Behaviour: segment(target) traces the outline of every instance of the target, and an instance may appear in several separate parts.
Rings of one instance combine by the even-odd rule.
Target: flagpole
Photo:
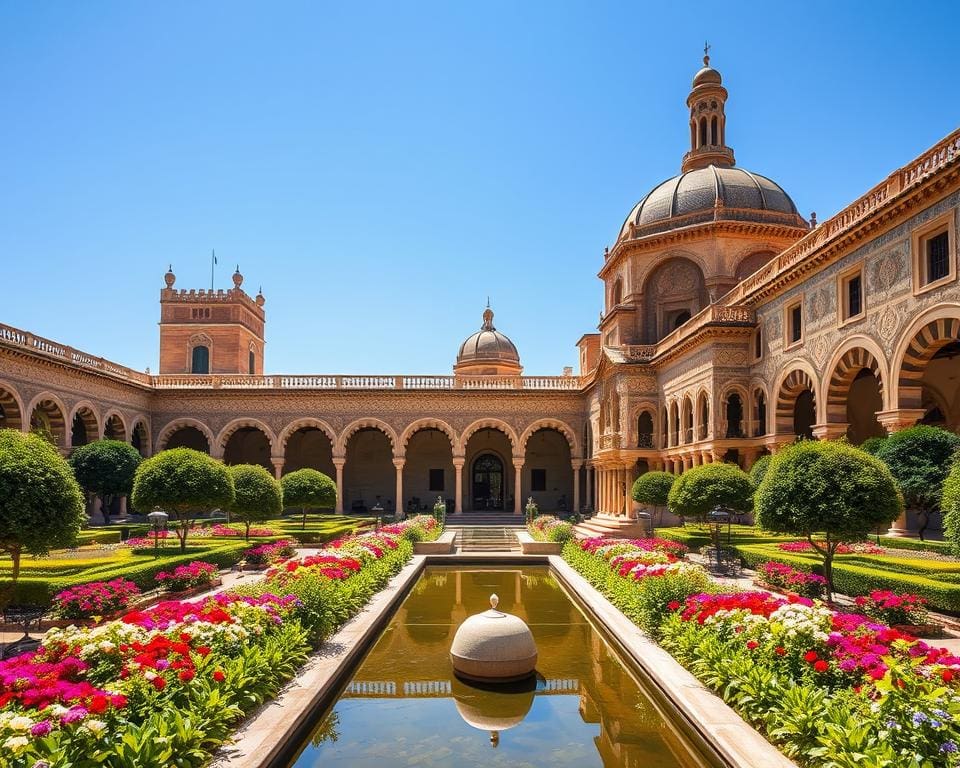
[[[215,249],[212,249],[211,254],[211,293],[214,289],[214,265],[216,264]]]

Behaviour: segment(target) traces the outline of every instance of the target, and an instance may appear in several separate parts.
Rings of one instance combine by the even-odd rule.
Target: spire
[[[720,167],[732,167],[735,163],[733,150],[725,144],[725,104],[728,94],[723,86],[720,73],[710,66],[710,43],[704,42],[703,66],[695,75],[687,102],[690,112],[690,150],[683,158],[682,171],[685,172],[714,165]]]

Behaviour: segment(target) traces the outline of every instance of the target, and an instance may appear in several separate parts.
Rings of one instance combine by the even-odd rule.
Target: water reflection
[[[590,766],[666,768],[702,765],[670,727],[611,650],[544,567],[509,569],[428,567],[328,715],[320,723],[294,765],[299,766],[337,766],[389,768],[393,766]],[[502,608],[526,620],[539,648],[538,676],[525,687],[498,690],[466,683],[453,676],[448,649],[457,627],[468,616],[485,609],[492,591],[500,595]]]

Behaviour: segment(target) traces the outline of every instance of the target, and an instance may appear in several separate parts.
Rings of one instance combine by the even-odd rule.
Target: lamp
[[[159,532],[165,528],[169,517],[167,513],[161,510],[154,510],[147,515],[147,518],[153,527],[155,536],[155,558],[159,556]]]
[[[717,504],[707,515],[707,521],[713,541],[715,554],[718,568],[723,560],[723,548],[721,543],[721,539],[724,523],[727,527],[727,536],[726,545],[728,549],[731,541],[731,524],[732,516],[730,510]]]

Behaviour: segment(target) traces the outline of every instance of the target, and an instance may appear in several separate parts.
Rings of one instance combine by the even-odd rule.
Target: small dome
[[[484,682],[505,682],[521,680],[534,673],[538,655],[537,648],[530,629],[523,620],[518,617],[497,610],[499,599],[496,595],[491,595],[491,610],[467,618],[458,629],[450,649],[451,661],[455,671],[464,678]]]
[[[496,330],[493,324],[493,312],[488,305],[483,315],[483,323],[481,330],[468,337],[459,348],[455,370],[465,373],[519,373],[521,369],[519,354],[514,344],[507,336]]]
[[[711,165],[682,173],[659,184],[638,203],[629,214],[621,230],[620,238],[628,237],[631,223],[639,229],[638,236],[713,220],[753,221],[802,227],[807,226],[789,195],[777,184],[768,178],[738,167],[720,167]]]
[[[720,72],[706,64],[698,71],[695,76],[692,84],[695,89],[698,85],[708,84],[713,84],[720,85],[722,82]]]

